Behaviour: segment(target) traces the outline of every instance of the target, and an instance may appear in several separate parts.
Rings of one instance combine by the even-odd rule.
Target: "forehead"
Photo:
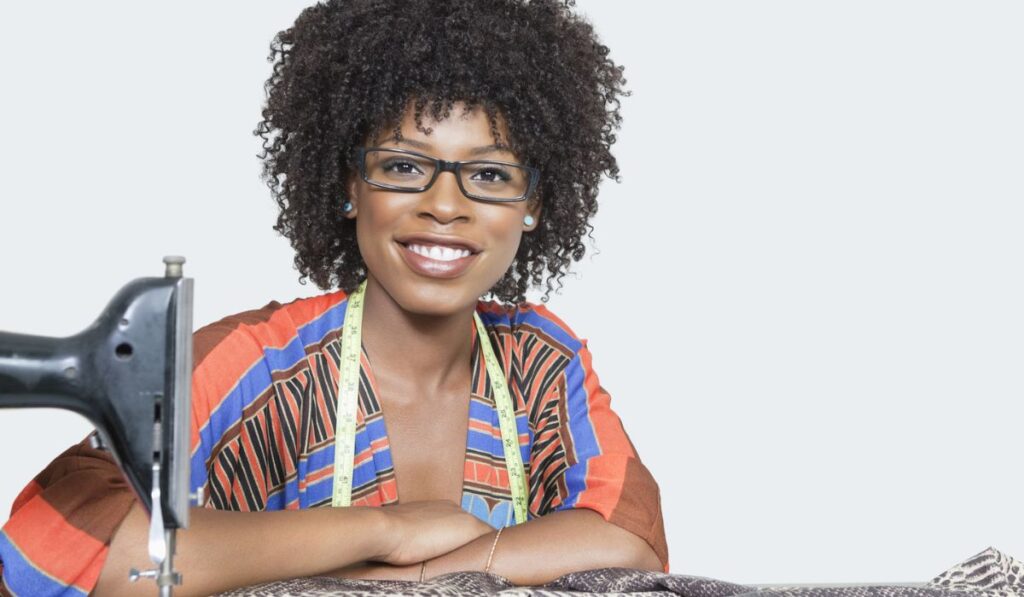
[[[417,123],[416,111],[410,106],[405,110],[399,122],[383,130],[375,140],[375,144],[392,144],[440,154],[478,153],[484,148],[495,154],[515,155],[509,146],[507,122],[499,112],[495,114],[493,121],[482,106],[467,107],[464,102],[456,102],[446,114],[435,114],[426,109],[421,112]]]

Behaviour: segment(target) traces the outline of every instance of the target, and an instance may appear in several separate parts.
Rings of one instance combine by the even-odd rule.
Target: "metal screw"
[[[156,578],[159,572],[155,569],[140,571],[134,567],[129,570],[129,578],[130,582],[135,582],[142,578]]]
[[[101,437],[97,432],[94,432],[88,436],[89,442],[91,447],[95,449],[106,449]]]
[[[183,273],[182,266],[186,260],[184,256],[166,256],[162,259],[166,266],[165,273],[165,277],[178,278],[182,277]]]

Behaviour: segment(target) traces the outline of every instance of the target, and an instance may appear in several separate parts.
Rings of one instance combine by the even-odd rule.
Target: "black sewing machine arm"
[[[0,332],[0,408],[46,407],[70,410],[87,418],[95,427],[104,446],[110,449],[141,502],[153,513],[153,495],[160,495],[162,520],[165,529],[188,527],[190,419],[192,279],[181,277],[181,263],[170,260],[167,267],[167,277],[135,279],[120,290],[92,326],[67,338],[52,338]],[[159,471],[158,493],[154,493],[154,471]]]

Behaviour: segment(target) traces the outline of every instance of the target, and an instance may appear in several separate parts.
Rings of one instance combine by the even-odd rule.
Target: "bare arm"
[[[534,585],[546,583],[570,572],[607,567],[620,567],[662,571],[663,567],[652,548],[640,537],[603,519],[600,514],[590,510],[580,509],[555,512],[520,525],[504,529],[495,548],[490,571],[507,578],[518,585]],[[429,577],[460,570],[483,570],[494,541],[494,531],[450,553],[427,561],[426,572]]]
[[[592,510],[580,509],[555,512],[519,525],[504,529],[495,548],[490,571],[506,578],[518,585],[537,585],[546,583],[570,572],[607,567],[620,567],[660,571],[664,569],[653,549],[640,537],[605,520]],[[497,531],[493,531],[449,553],[427,561],[424,575],[429,578],[456,571],[483,571]],[[398,566],[362,564],[336,571],[331,575],[350,578],[418,580],[421,565]]]
[[[321,574],[358,561],[377,559],[397,564],[406,564],[447,552],[485,533],[489,527],[447,501],[422,503],[382,508],[324,508],[263,512],[236,512],[197,508],[192,509],[189,530],[178,530],[175,569],[183,574],[183,584],[174,591],[179,596],[204,595],[275,580]],[[135,504],[113,538],[108,555],[93,595],[152,595],[155,588],[151,579],[130,584],[127,578],[129,568],[152,568],[147,552],[148,517],[140,505]]]

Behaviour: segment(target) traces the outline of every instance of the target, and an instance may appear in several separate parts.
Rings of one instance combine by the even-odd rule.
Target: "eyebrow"
[[[510,148],[508,146],[499,144],[493,144],[486,146],[474,148],[470,151],[470,155],[478,155],[496,152],[503,152],[512,153]]]
[[[512,153],[511,148],[506,145],[498,144],[490,144],[492,145],[478,147],[471,149],[468,154],[475,156],[496,152],[503,152]],[[433,146],[428,143],[423,142],[412,139],[404,139],[399,140],[392,136],[392,137],[383,140],[382,142],[394,142],[398,144],[404,144],[420,150],[429,151],[434,150]]]

